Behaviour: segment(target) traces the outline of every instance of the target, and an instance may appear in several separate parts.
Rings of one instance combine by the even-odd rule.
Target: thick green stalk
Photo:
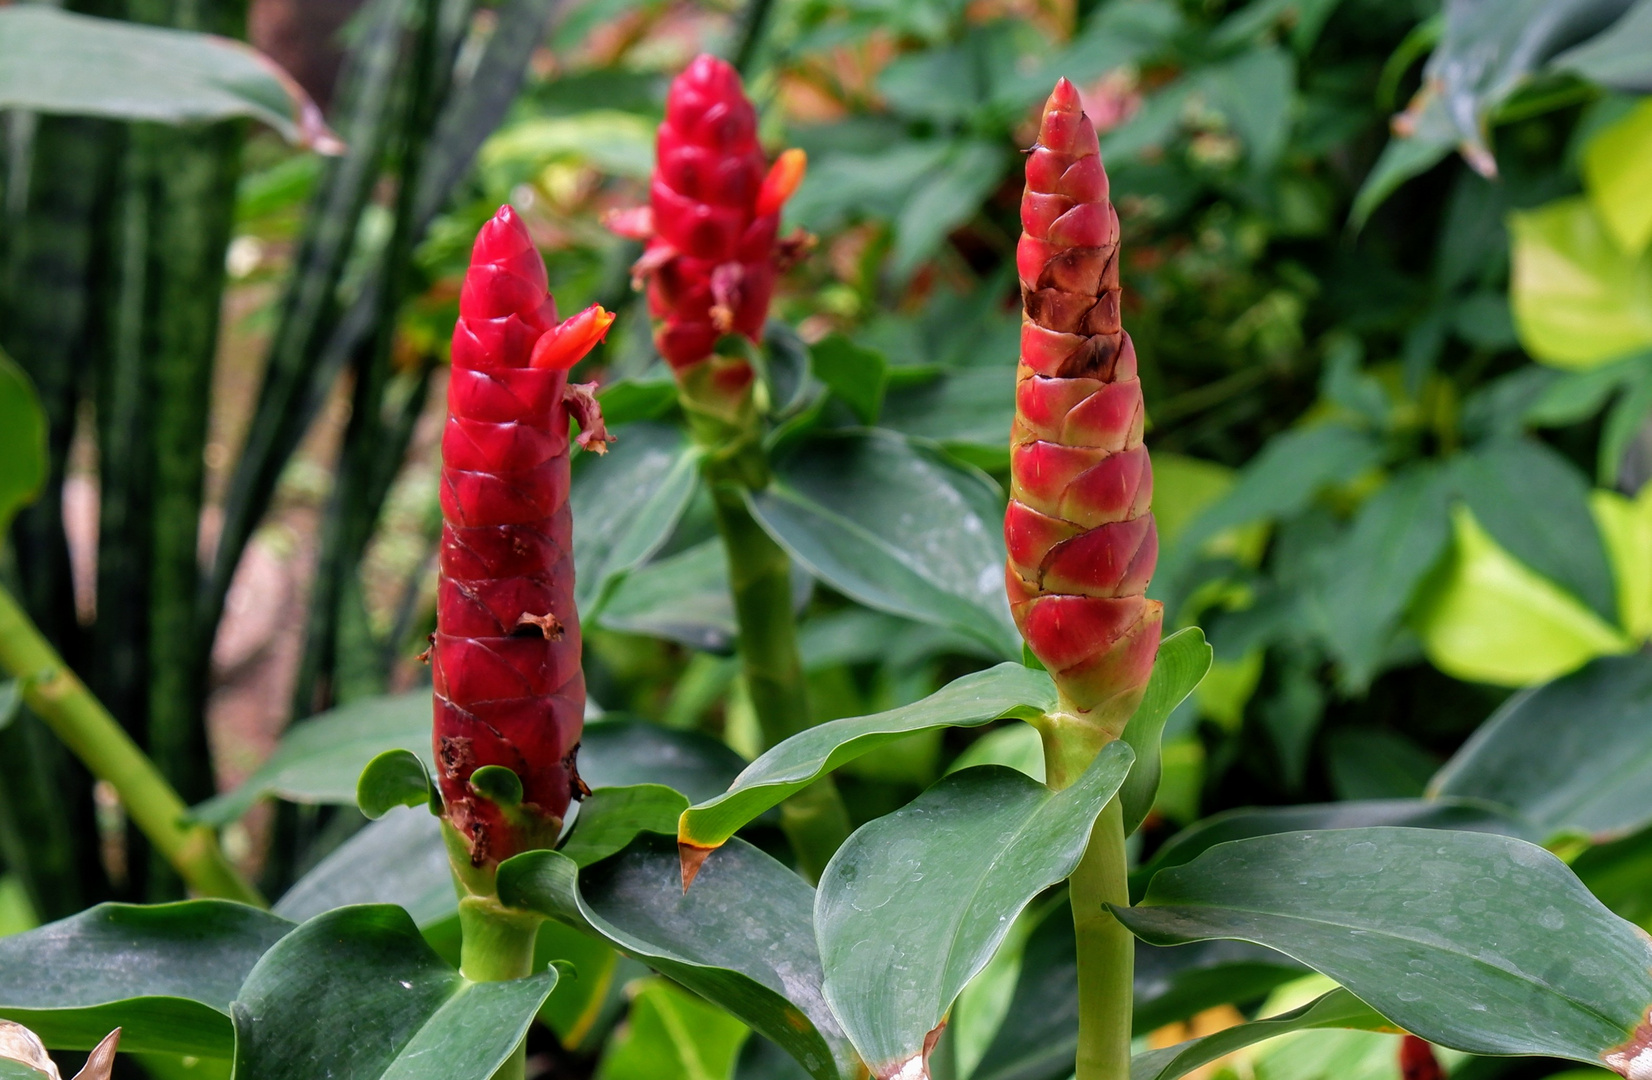
[[[1130,1073],[1134,946],[1133,936],[1110,912],[1106,905],[1128,905],[1129,897],[1122,805],[1115,794],[1096,821],[1086,851],[1068,882],[1076,936],[1079,1015],[1076,1080],[1128,1080]],[[1059,713],[1041,718],[1039,726],[1045,747],[1047,780],[1052,789],[1061,790],[1076,780],[1108,738],[1078,721],[1069,713]]]
[[[726,549],[739,638],[739,650],[747,688],[767,746],[773,746],[810,726],[806,683],[798,648],[792,602],[791,569],[788,555],[757,523],[746,506],[744,485],[725,479],[713,479],[711,485],[718,524]],[[828,860],[849,833],[847,810],[829,775],[781,805],[782,824],[805,876],[817,881]]]
[[[0,588],[0,668],[23,682],[25,702],[95,775],[113,786],[131,818],[193,891],[204,896],[219,897],[262,906],[264,901],[225,858],[210,827],[185,823],[186,806],[158,770],[42,636],[8,591]]]
[[[491,891],[493,886],[491,869],[481,873],[471,867],[462,843],[444,821],[444,836],[455,871],[467,894],[458,902],[461,933],[460,973],[473,982],[511,981],[532,974],[536,937],[544,916],[503,906]],[[525,1039],[494,1075],[492,1080],[525,1080]]]

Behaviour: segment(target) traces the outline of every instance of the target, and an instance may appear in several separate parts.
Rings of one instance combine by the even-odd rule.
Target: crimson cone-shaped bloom
[[[778,239],[780,209],[801,181],[806,163],[801,150],[787,150],[769,169],[757,140],[757,116],[732,65],[710,55],[700,55],[671,83],[665,118],[658,131],[657,160],[648,209],[615,215],[609,225],[622,234],[649,241],[634,273],[647,281],[650,311],[657,321],[656,347],[682,378],[713,355],[720,337],[740,333],[755,343],[761,336],[778,272],[795,259],[804,239]],[[744,360],[728,359],[715,374],[719,397],[735,397],[751,382],[753,371]]]
[[[437,626],[432,651],[435,710],[434,746],[446,818],[468,845],[473,866],[488,866],[527,848],[553,843],[570,802],[583,790],[575,765],[585,703],[579,623],[574,605],[569,490],[569,414],[581,422],[580,444],[600,452],[608,439],[589,387],[568,384],[567,371],[601,339],[613,317],[596,306],[559,324],[544,265],[519,217],[507,205],[481,229],[463,288],[453,341],[448,420],[443,434],[440,496],[443,518]],[[508,767],[521,780],[521,803],[501,806],[471,785],[473,771],[488,765]]]
[[[1119,228],[1095,134],[1074,87],[1063,78],[1049,99],[1027,165],[1017,262],[1024,306],[1015,421],[1012,436],[1012,490],[1004,527],[1008,550],[1007,584],[1012,613],[1030,649],[1053,674],[1066,704],[1116,735],[1141,699],[1157,654],[1163,606],[1143,596],[1157,557],[1157,533],[1150,505],[1153,477],[1143,437],[1144,409],[1134,347],[1120,323]]]

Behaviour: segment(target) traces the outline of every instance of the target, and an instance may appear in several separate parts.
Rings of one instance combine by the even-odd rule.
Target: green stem
[[[470,895],[459,901],[459,915],[462,934],[460,969],[462,975],[474,982],[496,982],[525,978],[532,972],[536,938],[543,916],[504,907],[495,897]],[[493,1080],[525,1080],[526,1047],[524,1039],[494,1074]]]
[[[210,827],[186,824],[187,807],[158,770],[39,632],[9,593],[0,587],[0,667],[23,682],[25,702],[96,776],[112,785],[135,824],[197,894],[265,906],[262,896],[227,862]]]
[[[1076,937],[1079,1014],[1076,1080],[1128,1080],[1130,1073],[1134,946],[1133,936],[1111,913],[1106,905],[1128,905],[1128,868],[1121,801],[1115,794],[1098,817],[1084,855],[1068,882]],[[1068,712],[1043,717],[1038,725],[1045,745],[1047,781],[1052,789],[1061,790],[1075,781],[1109,739]]]

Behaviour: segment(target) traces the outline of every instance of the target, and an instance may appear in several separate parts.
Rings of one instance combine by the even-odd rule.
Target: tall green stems
[[[758,420],[749,392],[733,403],[717,399],[705,380],[710,365],[703,365],[679,387],[694,437],[707,452],[702,472],[711,491],[718,525],[726,551],[743,674],[766,746],[772,746],[811,726],[806,683],[797,643],[789,556],[752,516],[747,501],[748,493],[768,486],[769,468],[757,435]],[[782,825],[803,874],[816,882],[832,855],[849,834],[848,813],[829,775],[781,805]]]
[[[132,819],[193,892],[263,906],[265,901],[225,858],[210,827],[185,824],[186,806],[165,778],[47,642],[8,592],[0,587],[0,668],[23,683],[25,702],[96,776],[113,786]]]
[[[1131,1046],[1134,944],[1132,934],[1111,914],[1106,905],[1127,905],[1129,900],[1122,806],[1116,794],[1097,819],[1084,855],[1068,882],[1076,936],[1079,1015],[1076,1080],[1129,1080]],[[1048,786],[1059,791],[1074,782],[1111,737],[1064,711],[1042,717],[1038,726],[1044,742]]]
[[[471,895],[460,900],[459,913],[462,935],[460,973],[473,982],[498,982],[523,978],[532,973],[536,935],[544,917],[536,914],[503,907],[495,897]],[[492,1080],[525,1080],[525,1040],[495,1073]]]

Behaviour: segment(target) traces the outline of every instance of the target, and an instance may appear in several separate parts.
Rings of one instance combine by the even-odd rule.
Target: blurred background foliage
[[[1218,665],[1166,729],[1165,781],[1145,836],[1144,859],[1178,829],[1232,808],[1381,799],[1488,797],[1523,813],[1626,918],[1652,926],[1652,806],[1591,817],[1576,809],[1634,789],[1652,756],[1644,643],[1652,633],[1652,2],[1630,0],[257,0],[253,38],[302,77],[348,149],[324,158],[241,121],[167,127],[7,112],[0,202],[0,345],[33,378],[48,413],[51,478],[13,529],[7,570],[36,619],[189,799],[235,787],[293,719],[418,688],[428,678],[413,658],[433,624],[437,437],[446,350],[471,237],[501,201],[522,211],[565,313],[596,300],[622,313],[609,342],[580,370],[596,382],[618,440],[613,455],[577,464],[574,494],[587,671],[595,704],[616,713],[722,740],[748,759],[762,748],[731,652],[734,626],[722,553],[675,422],[670,370],[654,355],[629,241],[610,235],[603,216],[644,201],[670,75],[699,50],[739,64],[771,147],[800,146],[810,155],[787,221],[818,236],[818,247],[783,282],[766,351],[783,495],[764,523],[796,530],[797,598],[814,720],[868,713],[919,699],[952,677],[1014,654],[998,574],[1018,324],[1019,154],[1036,132],[1036,107],[1063,74],[1077,82],[1099,132],[1123,234],[1124,319],[1141,356],[1163,545],[1153,593],[1167,604],[1167,625],[1203,625]],[[109,898],[180,894],[164,867],[151,866],[116,804],[24,716],[0,731],[0,930]],[[537,1041],[541,1076],[790,1076],[743,1028],[610,952],[576,990],[557,990]],[[943,1065],[958,1080],[1067,1074],[1014,1063],[1003,1043],[1041,980],[1058,987],[1060,917],[1038,908],[958,1007]],[[926,733],[837,775],[856,824],[898,807],[951,767],[997,761],[1039,771],[1036,737],[1024,726]],[[280,802],[231,825],[226,841],[275,896],[363,825],[354,809]],[[1222,1067],[1253,1077],[1397,1077],[1394,1037],[1366,1033],[1297,1033]],[[1500,706],[1500,728],[1533,750],[1582,714],[1615,724],[1575,770],[1526,791],[1467,741]],[[68,6],[95,15],[244,35],[250,10],[239,0],[86,0]],[[1221,1024],[1233,1004],[1290,1008],[1314,986],[1273,987],[1298,972],[1244,961],[1244,988],[1149,1014],[1184,1025]],[[1544,1065],[1450,1061],[1455,1075],[1544,1076]],[[1561,701],[1510,694],[1572,674]]]

